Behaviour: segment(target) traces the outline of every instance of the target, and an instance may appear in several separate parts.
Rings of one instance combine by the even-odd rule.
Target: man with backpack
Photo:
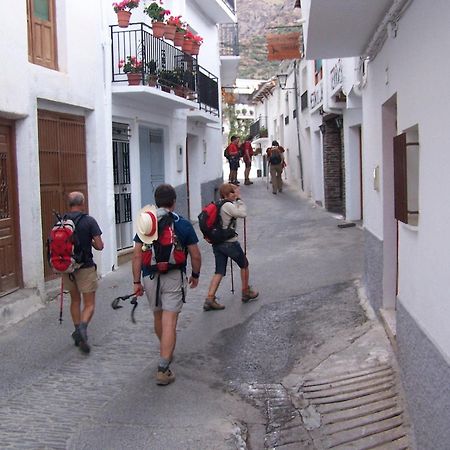
[[[223,200],[219,211],[222,229],[228,231],[234,231],[223,242],[213,243],[212,246],[215,258],[215,272],[210,283],[208,294],[203,307],[204,311],[217,310],[222,310],[226,307],[218,302],[215,295],[222,279],[226,274],[226,270],[228,258],[236,262],[240,269],[242,288],[242,302],[245,303],[258,297],[258,292],[252,289],[249,285],[249,264],[246,256],[239,242],[235,231],[237,218],[245,218],[247,215],[246,207],[240,198],[240,188],[230,183],[223,183],[219,190],[220,195]]]
[[[237,178],[237,174],[239,166],[239,162],[241,155],[239,147],[239,137],[234,135],[230,138],[230,143],[224,151],[224,155],[227,159],[229,163],[230,171],[229,178],[229,182],[236,185],[240,184]]]
[[[75,345],[79,347],[82,352],[87,354],[91,351],[88,343],[87,328],[93,316],[95,308],[95,296],[97,288],[97,267],[93,260],[92,247],[100,251],[105,247],[101,237],[102,232],[96,220],[84,212],[85,206],[85,200],[84,195],[80,192],[71,192],[68,196],[68,202],[69,210],[64,217],[73,221],[75,225],[75,241],[74,252],[77,262],[81,266],[71,273],[63,273],[63,280],[64,288],[69,290],[71,299],[70,310],[75,329],[72,335]],[[83,307],[81,310],[81,304],[83,300]]]
[[[251,170],[252,158],[253,154],[254,154],[252,145],[251,144],[253,138],[250,134],[241,146],[241,152],[245,166],[244,175],[245,179],[244,184],[246,185],[250,185],[254,183],[250,180],[249,175]]]
[[[145,291],[149,304],[154,316],[154,331],[160,342],[160,356],[156,376],[156,384],[161,385],[167,385],[175,380],[175,376],[169,367],[172,360],[176,342],[176,328],[178,316],[185,301],[187,281],[192,289],[197,287],[200,274],[201,262],[201,256],[198,246],[198,238],[191,223],[174,212],[176,200],[176,193],[174,188],[167,184],[162,184],[156,188],[154,195],[156,207],[148,205],[141,209],[137,222],[137,233],[134,239],[135,243],[133,255],[132,268],[134,292],[137,296],[142,296]],[[188,281],[186,275],[187,254],[190,256],[192,271]]]
[[[282,172],[285,165],[284,160],[284,148],[280,146],[278,142],[274,140],[271,147],[267,149],[266,154],[269,165],[269,169],[272,182],[272,190],[273,194],[277,195],[277,192],[282,192]]]

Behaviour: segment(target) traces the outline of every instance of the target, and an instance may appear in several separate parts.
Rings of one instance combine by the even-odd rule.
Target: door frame
[[[13,186],[12,192],[13,210],[12,216],[16,232],[14,239],[16,243],[14,252],[17,263],[17,288],[0,293],[0,297],[23,287],[23,273],[21,253],[21,241],[20,218],[19,206],[18,185],[17,162],[17,156],[15,128],[15,122],[10,120],[6,119],[0,117],[0,125],[9,128],[11,167]]]

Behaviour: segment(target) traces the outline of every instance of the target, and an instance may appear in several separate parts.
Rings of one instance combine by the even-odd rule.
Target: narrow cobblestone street
[[[172,386],[160,387],[154,383],[158,346],[152,331],[151,315],[144,299],[140,299],[136,312],[136,325],[130,322],[130,303],[115,312],[110,306],[112,299],[131,290],[131,270],[128,262],[100,281],[96,312],[90,330],[93,349],[87,358],[74,347],[70,337],[71,325],[66,298],[63,325],[57,323],[59,303],[55,300],[29,318],[0,334],[0,355],[2,362],[0,389],[0,448],[61,449],[250,449],[277,448],[282,449],[323,448],[343,441],[324,440],[320,424],[314,418],[321,410],[308,408],[314,381],[332,383],[338,381],[332,374],[351,370],[358,377],[356,368],[381,366],[390,376],[386,389],[394,395],[383,396],[383,389],[374,390],[384,399],[398,395],[395,367],[386,338],[377,321],[368,318],[360,302],[359,281],[362,268],[361,230],[357,227],[338,229],[341,219],[315,207],[290,186],[279,196],[272,196],[261,178],[254,185],[241,187],[242,198],[248,204],[247,243],[251,281],[260,292],[259,301],[241,305],[239,272],[234,268],[235,294],[230,293],[230,275],[224,279],[219,291],[220,300],[226,307],[225,311],[203,312],[202,305],[214,268],[211,248],[201,239],[203,263],[199,288],[189,293],[179,321],[177,349],[173,366],[177,379]],[[402,409],[391,402],[386,406],[395,409],[396,425],[380,431],[403,425]],[[401,439],[404,445],[388,448],[408,448],[405,432],[392,435],[392,440]]]

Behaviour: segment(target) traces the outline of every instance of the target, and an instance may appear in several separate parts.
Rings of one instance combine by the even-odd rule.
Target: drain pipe
[[[294,87],[295,97],[296,119],[297,134],[298,150],[298,155],[300,174],[301,189],[304,191],[303,164],[302,159],[301,143],[300,132],[300,114],[298,96],[298,85],[297,64],[297,60],[294,60]]]

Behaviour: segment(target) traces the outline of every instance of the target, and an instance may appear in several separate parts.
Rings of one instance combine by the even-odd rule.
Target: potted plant
[[[260,137],[268,137],[268,132],[267,128],[263,127],[260,127],[259,134]]]
[[[187,27],[188,27],[187,23],[182,22],[180,18],[177,24],[174,40],[174,45],[180,47],[182,47],[184,40],[184,36],[187,31]]]
[[[128,27],[131,15],[131,10],[138,7],[140,0],[124,0],[120,2],[112,4],[113,8],[117,15],[118,21],[118,26],[124,28]]]
[[[129,85],[139,85],[141,81],[142,77],[142,72],[143,66],[141,61],[134,56],[128,56],[126,60],[119,60],[119,69],[122,69],[123,72],[127,74],[128,80]]]
[[[147,64],[147,73],[148,71],[147,81],[149,86],[154,87],[157,85],[158,76],[157,65],[156,61],[152,60]]]
[[[187,54],[191,56],[194,43],[193,45],[194,40],[193,39],[194,35],[191,32],[187,31],[184,36],[184,39],[182,47],[182,51]]]
[[[181,16],[169,16],[166,21],[166,25],[164,33],[164,38],[170,40],[174,41],[175,35],[176,32],[178,27],[181,26]]]
[[[166,15],[170,15],[170,11],[161,6],[162,2],[159,4],[156,2],[152,2],[144,9],[144,13],[148,15],[152,21],[152,25],[153,35],[158,38],[162,38],[164,36],[165,26],[164,20]]]
[[[159,83],[163,91],[168,92],[174,87],[178,78],[177,77],[173,70],[170,70],[164,69],[159,72]]]
[[[192,49],[192,55],[198,55],[200,46],[201,46],[203,42],[203,38],[199,35],[193,35],[192,40],[193,40]]]

